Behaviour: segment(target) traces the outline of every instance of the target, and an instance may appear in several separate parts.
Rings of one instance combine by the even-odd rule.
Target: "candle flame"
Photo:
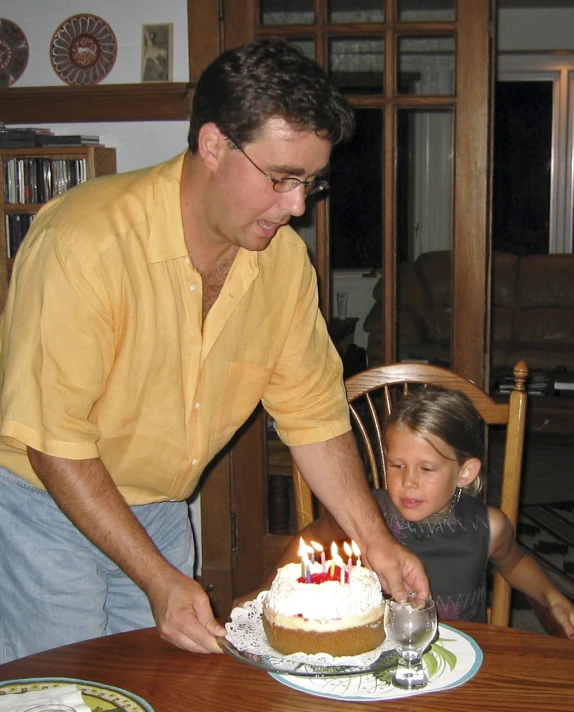
[[[336,557],[337,559],[338,557],[338,548],[335,542],[331,542],[331,557],[330,576],[333,577],[335,572]]]
[[[314,541],[310,541],[311,545],[315,551],[320,552],[324,551],[323,550],[323,546],[321,544]]]
[[[351,557],[353,553],[351,546],[345,541],[343,545],[344,547],[345,552],[349,558],[350,557]]]
[[[361,552],[358,546],[354,540],[352,540],[351,543],[353,553],[355,556],[360,557],[361,553]]]
[[[305,553],[306,555],[307,547],[307,546],[302,537],[300,537],[300,543],[299,547],[298,554],[301,558]]]

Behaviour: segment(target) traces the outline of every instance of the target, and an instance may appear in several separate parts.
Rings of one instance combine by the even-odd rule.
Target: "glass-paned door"
[[[487,271],[489,244],[488,195],[492,0],[272,0],[242,0],[226,4],[223,36],[248,38],[280,35],[297,44],[320,63],[356,107],[358,131],[353,143],[333,150],[329,195],[312,203],[303,223],[295,225],[308,245],[318,273],[321,305],[344,360],[350,343],[364,350],[369,363],[389,362],[401,357],[401,348],[428,332],[436,337],[435,318],[428,300],[435,297],[442,312],[442,349],[436,358],[479,383],[484,382],[487,323]],[[231,499],[239,502],[233,515],[236,522],[249,521],[250,536],[242,538],[240,525],[232,558],[236,572],[249,569],[252,578],[235,574],[234,593],[239,596],[259,583],[256,576],[270,570],[294,530],[290,504],[289,452],[274,435],[273,425],[262,413],[231,455]],[[426,312],[411,319],[415,303],[404,303],[405,292],[414,299],[415,288]],[[424,261],[431,295],[421,285],[419,261]],[[346,313],[336,311],[337,293],[347,293]],[[245,511],[245,492],[249,492],[250,507]],[[265,508],[260,522],[252,519]],[[403,353],[414,358],[414,350]]]

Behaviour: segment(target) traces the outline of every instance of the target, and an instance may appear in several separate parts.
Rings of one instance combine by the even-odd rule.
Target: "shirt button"
[[[191,261],[189,257],[187,257],[185,258],[185,262],[188,266],[191,262]]]
[[[199,409],[201,406],[200,402],[196,402],[194,407],[196,408],[194,409]]]
[[[197,465],[198,461],[198,459],[196,458],[194,458],[191,463],[193,466]]]
[[[195,292],[197,288],[197,286],[195,285],[190,285],[189,289],[190,289],[191,292]]]

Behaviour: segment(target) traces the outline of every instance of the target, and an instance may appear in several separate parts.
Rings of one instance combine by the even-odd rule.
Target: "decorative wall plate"
[[[7,87],[14,83],[23,73],[27,65],[29,56],[29,48],[26,36],[19,26],[13,22],[4,18],[0,18],[0,87]]]
[[[50,55],[52,65],[54,70],[63,81],[71,85],[88,85],[98,83],[107,76],[113,67],[117,56],[117,41],[114,33],[110,27],[104,20],[97,16],[89,14],[81,14],[69,18],[62,23],[55,32],[51,42]]]

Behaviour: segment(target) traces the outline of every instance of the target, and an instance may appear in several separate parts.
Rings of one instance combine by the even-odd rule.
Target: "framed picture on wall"
[[[165,24],[151,24],[142,26],[142,59],[141,82],[163,82],[172,81],[173,75],[173,23]]]

